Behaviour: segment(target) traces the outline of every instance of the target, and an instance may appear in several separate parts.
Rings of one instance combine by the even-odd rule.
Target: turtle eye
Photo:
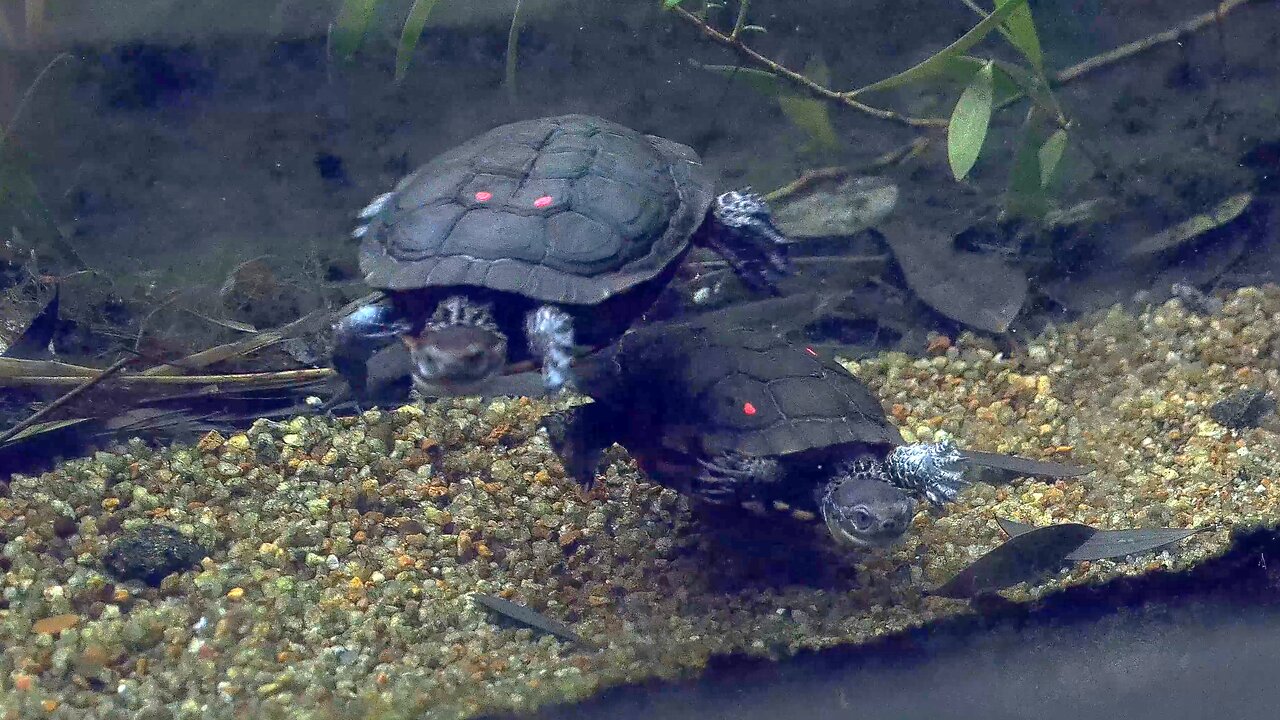
[[[851,515],[853,522],[859,529],[868,528],[872,525],[873,521],[871,514],[863,508],[859,507],[854,510]]]

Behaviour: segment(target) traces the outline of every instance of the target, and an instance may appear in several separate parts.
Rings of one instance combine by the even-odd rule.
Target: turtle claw
[[[890,482],[903,489],[923,495],[935,508],[954,501],[960,493],[972,483],[963,476],[964,455],[949,440],[936,443],[918,443],[896,447],[885,460],[885,466]]]
[[[526,319],[525,329],[531,352],[540,357],[545,388],[550,393],[557,393],[572,381],[571,363],[574,344],[574,335],[572,319],[565,311],[550,305],[540,307],[529,313]]]
[[[701,238],[703,242],[725,258],[740,278],[753,290],[779,294],[775,283],[791,271],[785,249],[789,241],[774,225],[767,203],[758,195],[745,190],[725,192],[715,198],[712,211],[714,222],[708,223],[708,228]]]

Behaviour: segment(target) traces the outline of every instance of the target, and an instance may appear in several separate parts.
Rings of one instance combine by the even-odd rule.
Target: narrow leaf
[[[1088,561],[1121,557],[1149,552],[1178,542],[1199,532],[1205,528],[1136,528],[1116,530],[1097,530],[1087,541],[1064,557],[1069,561]],[[1012,538],[1037,530],[1036,527],[1004,518],[996,518],[1000,528]]]
[[[522,0],[516,0],[509,29],[506,52],[505,73],[504,82],[509,99],[514,102],[516,98],[516,77],[518,57],[518,47],[519,35],[522,25]]]
[[[1013,11],[1003,25],[1009,40],[1023,54],[1039,74],[1043,72],[1043,57],[1030,6],[1025,4]]]
[[[992,62],[987,62],[975,75],[960,97],[954,109],[948,128],[948,158],[953,174],[957,180],[963,179],[977,161],[987,134],[993,106],[994,84]]]
[[[679,6],[684,0],[663,0],[663,7],[666,9],[670,9]]]
[[[1064,129],[1057,129],[1039,149],[1038,155],[1041,177],[1041,186],[1046,189],[1054,177],[1065,149],[1067,140],[1067,135]]]
[[[1024,582],[1034,581],[1040,577],[1061,567],[1070,553],[1078,548],[1097,532],[1094,528],[1081,524],[1070,523],[1040,527],[1011,537],[999,546],[980,557],[930,594],[949,598],[971,598],[983,593],[994,592]]]
[[[1044,134],[1045,112],[1040,106],[1032,106],[1023,124],[1007,187],[1004,211],[1007,216],[1035,219],[1043,217],[1048,208],[1048,200],[1041,181],[1039,150],[1047,139]]]
[[[73,418],[67,419],[38,423],[27,428],[18,433],[0,446],[5,447],[29,440],[40,435],[88,422],[92,418]]]
[[[742,81],[753,89],[769,97],[775,97],[779,95],[782,89],[779,78],[772,73],[756,69],[730,65],[711,65],[703,64],[693,60],[689,60],[689,64],[700,69]]]
[[[515,603],[500,597],[473,591],[471,595],[472,600],[486,608],[518,623],[570,642],[582,643],[582,638],[566,624],[548,617],[527,606]]]
[[[1253,201],[1254,197],[1252,193],[1245,192],[1228,197],[1206,213],[1198,214],[1188,219],[1138,242],[1127,253],[1127,257],[1136,257],[1158,253],[1175,248],[1192,239],[1235,220],[1246,210]]]
[[[909,69],[890,77],[848,93],[853,96],[868,92],[894,88],[940,73],[948,59],[964,53],[984,38],[1019,7],[1025,5],[1026,0],[1007,0],[993,12],[953,43],[927,59]]]
[[[342,4],[330,32],[330,40],[334,54],[339,58],[345,60],[352,57],[361,44],[380,0],[343,0]]]
[[[395,77],[397,82],[402,81],[405,76],[414,51],[418,43],[431,11],[436,5],[439,0],[415,0],[403,27],[397,50]]]

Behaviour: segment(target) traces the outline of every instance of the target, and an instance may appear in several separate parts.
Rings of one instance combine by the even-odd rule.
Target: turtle
[[[691,496],[703,508],[731,509],[744,518],[783,512],[798,520],[821,521],[840,545],[862,548],[890,546],[904,536],[921,498],[941,509],[971,483],[964,471],[973,464],[1031,475],[1065,477],[1082,473],[1083,468],[998,454],[963,452],[951,441],[906,443],[868,387],[836,362],[766,329],[735,329],[689,323],[655,324],[631,330],[616,343],[575,363],[578,389],[594,401],[547,415],[542,424],[568,475],[590,490],[604,450],[616,443],[627,449],[648,479]]]
[[[768,204],[748,188],[716,194],[710,173],[691,147],[589,115],[562,115],[500,125],[430,160],[361,210],[354,237],[360,239],[359,262],[365,282],[385,295],[342,318],[334,327],[333,365],[357,393],[365,386],[366,360],[398,337],[408,346],[415,385],[464,392],[523,362],[541,366],[546,391],[555,392],[571,380],[570,363],[577,347],[602,348],[626,330],[658,298],[692,244],[709,248],[722,255],[751,289],[776,295],[776,282],[789,272],[785,236],[773,225]]]

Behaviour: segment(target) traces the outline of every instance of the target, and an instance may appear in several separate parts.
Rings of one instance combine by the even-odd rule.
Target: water
[[[8,120],[0,160],[0,342],[14,351],[0,362],[0,432],[31,431],[0,441],[0,717],[467,717],[514,712],[517,717],[1204,717],[1259,717],[1276,703],[1265,675],[1276,659],[1269,531],[1280,508],[1274,398],[1280,391],[1275,192],[1279,12],[1273,3],[1230,4],[1217,24],[1198,2],[1112,7],[1071,0],[1042,3],[967,52],[994,65],[996,106],[1021,72],[1065,73],[1029,122],[1025,98],[985,116],[981,62],[957,60],[931,81],[857,94],[873,111],[758,74],[766,65],[723,48],[739,5],[712,11],[701,29],[701,2],[524,0],[513,35],[514,2],[439,3],[397,82],[397,46],[412,2],[381,0],[349,60],[354,3],[85,3],[72,9],[29,0],[3,11],[0,116]],[[369,395],[354,399],[330,369],[336,322],[370,291],[352,234],[359,210],[431,158],[505,122],[585,112],[686,146],[707,168],[707,186],[684,180],[681,203],[748,186],[771,197],[795,272],[769,301],[733,276],[766,276],[763,257],[734,269],[732,232],[605,305],[543,309],[540,337],[525,337],[525,314],[547,299],[462,287],[463,304],[409,293],[391,313],[364,310],[359,328],[413,329],[370,361]],[[751,2],[740,36],[764,56],[836,92],[867,86],[921,62],[980,21],[963,3]],[[937,441],[1088,467],[1084,477],[984,478],[935,511],[900,487],[861,486],[864,516],[910,520],[898,543],[861,549],[836,542],[875,534],[834,521],[820,499],[850,452],[883,459],[892,444]],[[584,233],[551,232],[568,264],[606,261],[607,225],[670,212],[665,161],[646,176],[631,150],[608,146],[598,194],[525,177],[498,229],[468,252],[526,255],[539,218],[575,201],[609,221]],[[1203,529],[1177,545],[1137,556],[1070,563],[1049,556],[998,601],[936,598],[929,593],[1004,540],[997,519],[1028,524]],[[868,447],[829,446],[746,465],[707,450],[739,423],[774,423],[779,408],[835,426],[867,414]],[[574,339],[621,355],[573,362],[576,386],[597,400],[576,416],[542,394],[538,361],[559,359],[572,325]],[[460,358],[469,371],[485,358],[511,372],[498,378],[450,377],[438,403],[409,398],[411,367],[425,375]],[[540,620],[496,616],[471,593],[505,597],[568,627],[551,638],[536,633]],[[706,514],[690,496],[741,486],[740,474],[761,473],[763,489]],[[482,174],[459,197],[481,209],[508,201],[502,177]],[[1182,24],[1184,36],[1093,66],[1089,58]],[[745,326],[785,336],[792,347],[764,352]],[[710,322],[712,328],[683,334],[652,322]],[[64,395],[122,358],[133,360],[70,397]],[[1222,409],[1245,395],[1258,400],[1249,417]],[[422,328],[463,314],[474,328]],[[1263,528],[1243,549],[1232,527]]]

